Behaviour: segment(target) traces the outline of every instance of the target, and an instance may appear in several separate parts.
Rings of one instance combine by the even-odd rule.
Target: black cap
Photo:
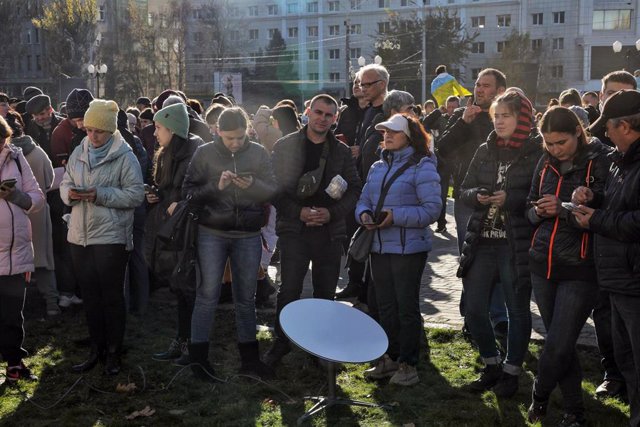
[[[147,107],[151,107],[151,100],[147,97],[140,97],[136,100],[136,104],[142,104],[146,106]]]
[[[640,92],[632,89],[626,89],[617,92],[609,97],[605,102],[600,116],[589,128],[589,130],[592,134],[600,131],[605,127],[607,120],[634,115],[640,113]]]

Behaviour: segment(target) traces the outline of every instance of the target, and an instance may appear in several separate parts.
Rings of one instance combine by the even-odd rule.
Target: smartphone
[[[388,216],[388,212],[387,211],[384,211],[380,212],[376,219],[376,225],[378,225],[382,223],[386,218]]]
[[[371,217],[369,214],[367,221],[363,221],[362,224],[365,225],[374,225],[377,223],[371,219]]]
[[[539,204],[539,202],[535,200],[531,200],[533,201],[530,201],[530,204],[533,206],[537,207]]]
[[[77,193],[84,193],[88,192],[88,189],[83,187],[72,187],[71,189],[75,191]]]
[[[56,157],[61,163],[63,162],[67,162],[69,158],[69,154],[67,153],[60,153],[56,155]]]
[[[572,212],[578,208],[578,205],[575,204],[571,202],[562,202],[561,205],[564,208]]]
[[[0,182],[0,187],[1,187],[6,190],[8,190],[16,186],[17,180],[16,178],[10,178]]]
[[[150,193],[156,195],[157,197],[158,193],[158,189],[155,187],[145,183],[144,186],[144,190],[146,194]]]
[[[235,174],[237,175],[235,176],[242,178],[249,177],[253,175],[253,172],[239,172]]]
[[[488,190],[487,188],[481,187],[477,190],[478,194],[485,196],[491,196],[493,193]]]

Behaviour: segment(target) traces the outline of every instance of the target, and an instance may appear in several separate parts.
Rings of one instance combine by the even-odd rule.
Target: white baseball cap
[[[387,129],[398,132],[403,132],[409,137],[411,137],[410,132],[408,126],[408,121],[406,117],[401,114],[395,114],[385,121],[375,125],[375,130],[383,130]]]

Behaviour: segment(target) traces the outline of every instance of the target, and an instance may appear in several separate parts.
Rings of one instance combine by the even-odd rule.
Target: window
[[[298,36],[298,27],[289,27],[288,30],[288,37],[291,38],[297,38]]]
[[[508,44],[507,41],[498,41],[497,44],[497,52],[501,53],[506,48]]]
[[[203,59],[202,61],[203,55],[201,54],[194,54],[193,56],[193,60],[195,64],[199,64],[203,63]]]
[[[162,14],[160,14],[160,27],[162,28],[166,28],[167,26],[167,20],[166,15]]]
[[[564,73],[563,66],[561,65],[551,66],[551,74],[553,78],[562,78],[564,77]]]
[[[154,24],[154,17],[153,13],[148,13],[147,18],[147,23],[149,26],[153,26]]]
[[[240,31],[238,30],[231,30],[229,34],[230,41],[239,41],[240,37]]]
[[[409,6],[409,1],[407,0],[401,0],[400,5],[401,7],[405,7]]]
[[[162,38],[162,37],[158,39],[159,48],[161,52],[168,52],[169,48],[168,41],[166,38]]]
[[[290,14],[297,14],[298,12],[298,4],[296,3],[291,3],[287,4],[287,13]]]
[[[472,75],[472,79],[475,80],[477,79],[479,74],[482,70],[482,68],[473,68],[471,69]]]
[[[361,4],[363,0],[350,0],[350,8],[353,10],[360,10],[361,8]]]
[[[448,0],[448,4],[454,4],[455,2],[455,0]]]
[[[390,22],[386,21],[384,22],[379,22],[378,25],[378,33],[382,34],[386,33],[390,31]]]
[[[340,10],[340,2],[338,1],[329,1],[329,11],[332,12],[336,12]]]
[[[329,59],[340,59],[340,50],[338,49],[330,49],[329,52]]]
[[[532,15],[532,25],[543,25],[543,13],[535,13],[533,14]]]
[[[352,24],[350,27],[350,33],[353,34],[360,34],[362,33],[362,29],[361,24]]]
[[[614,30],[631,29],[631,10],[595,10],[593,13],[593,30]]]
[[[195,32],[193,35],[194,41],[197,42],[202,42],[203,40],[203,36],[202,32]]]
[[[552,49],[555,50],[563,50],[564,48],[564,38],[553,38],[552,43]]]
[[[338,82],[340,79],[340,73],[338,72],[330,72],[329,74],[329,78],[331,82]]]
[[[542,39],[532,39],[531,42],[531,49],[534,51],[540,50],[542,47]]]
[[[485,43],[483,42],[473,42],[471,46],[471,53],[477,53],[481,54],[485,53]]]
[[[239,17],[240,15],[240,11],[238,7],[230,7],[229,10],[229,16],[234,17]]]
[[[258,16],[258,6],[249,6],[249,16]]]
[[[276,5],[268,5],[268,15],[272,15],[270,16],[277,15],[278,13],[278,6]]]
[[[194,82],[197,83],[202,83],[203,81],[203,76],[201,75],[194,75]]]
[[[484,28],[485,26],[485,16],[476,16],[471,18],[471,26],[474,28]]]
[[[338,25],[330,25],[329,28],[329,35],[332,36],[336,36],[340,34],[340,26]]]
[[[274,36],[278,30],[277,28],[270,28],[272,29],[268,29],[268,38],[269,40],[273,39]]]
[[[38,28],[34,28],[34,33],[35,41],[33,41],[37,44],[39,44],[39,30]]]
[[[361,48],[350,48],[350,58],[358,58],[362,55],[362,51]]]
[[[194,20],[198,20],[202,19],[202,10],[200,9],[193,9],[192,13],[192,17]]]
[[[308,75],[308,79],[311,81],[318,81],[319,79],[319,73],[309,73]]]
[[[315,2],[311,2],[307,3],[307,12],[310,13],[314,13],[318,12],[318,3],[317,1]]]
[[[510,27],[511,23],[511,15],[498,15],[497,17],[498,27]]]
[[[308,59],[311,60],[318,60],[318,50],[309,50],[308,53]]]
[[[257,29],[250,29],[249,32],[249,39],[252,40],[258,40],[259,36],[259,30]]]
[[[556,24],[564,24],[565,22],[565,12],[563,11],[559,12],[553,12],[553,23]]]
[[[389,8],[390,6],[390,0],[378,0],[378,7],[381,8]]]
[[[25,44],[31,44],[31,32],[29,31],[27,31],[25,37]]]
[[[27,72],[32,70],[31,58],[33,57],[30,55],[26,55]]]
[[[318,26],[311,26],[307,27],[307,36],[310,37],[318,37]]]
[[[36,55],[35,57],[36,61],[36,69],[37,71],[41,71],[42,69],[41,63],[41,59],[40,55]]]
[[[98,21],[100,22],[104,22],[106,17],[106,6],[103,4],[98,6]]]

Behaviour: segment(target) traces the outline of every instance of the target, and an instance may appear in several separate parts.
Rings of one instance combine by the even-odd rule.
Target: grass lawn
[[[146,319],[129,318],[126,341],[127,350],[121,374],[114,378],[102,376],[99,367],[84,376],[69,373],[69,365],[82,361],[88,350],[74,346],[72,339],[87,336],[82,312],[71,310],[56,321],[32,319],[26,321],[27,335],[25,345],[32,354],[26,361],[41,379],[36,383],[21,383],[18,387],[0,386],[0,426],[88,426],[151,425],[155,426],[204,425],[210,426],[295,425],[297,418],[313,404],[300,398],[305,395],[318,395],[326,392],[325,372],[311,356],[298,349],[285,357],[277,372],[280,379],[268,385],[235,375],[239,366],[233,311],[225,308],[218,311],[211,360],[220,376],[227,379],[226,383],[207,384],[195,381],[188,368],[183,370],[170,364],[152,361],[149,354],[165,349],[174,332],[175,314],[171,295],[164,289],[154,294]],[[493,393],[475,394],[466,391],[464,386],[476,377],[480,364],[475,350],[456,330],[428,329],[419,367],[420,384],[407,388],[363,380],[364,365],[347,365],[338,373],[338,392],[352,398],[392,404],[392,410],[340,407],[321,413],[312,419],[311,425],[420,426],[512,426],[527,425],[526,414],[540,343],[531,343],[519,392],[513,399],[497,400]],[[625,426],[628,422],[628,407],[614,400],[599,401],[592,397],[601,376],[597,354],[591,349],[581,349],[580,354],[585,377],[583,386],[590,426]],[[545,425],[557,425],[562,415],[559,396],[554,393]],[[126,416],[147,406],[156,411],[152,416],[126,420]],[[259,323],[272,325],[274,313],[258,313]],[[121,393],[115,392],[117,384],[135,384],[137,390]],[[270,343],[270,332],[259,332],[263,352]]]

